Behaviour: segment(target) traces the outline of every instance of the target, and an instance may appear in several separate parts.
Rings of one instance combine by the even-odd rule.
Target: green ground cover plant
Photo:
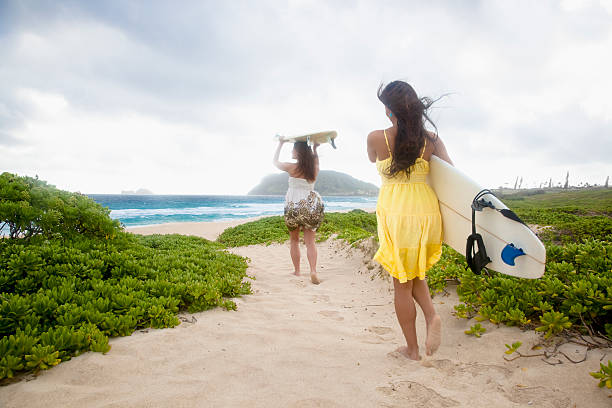
[[[272,216],[226,229],[218,238],[217,242],[231,247],[261,244],[282,243],[289,239],[288,230],[282,216]],[[353,210],[345,213],[326,213],[324,220],[317,232],[317,241],[321,242],[336,234],[338,239],[342,239],[351,244],[365,238],[376,236],[376,215],[362,210]]]
[[[499,197],[503,202],[515,211],[522,208],[555,208],[570,207],[579,208],[588,211],[594,211],[611,215],[612,211],[612,189],[608,188],[596,188],[592,189],[568,190],[562,190],[558,189],[550,191],[544,190],[522,190],[515,194],[501,195]]]
[[[493,272],[488,274],[476,275],[469,270],[463,257],[448,247],[444,248],[441,261],[429,271],[432,292],[442,292],[448,280],[458,281],[457,292],[462,303],[456,306],[457,317],[470,318],[475,317],[479,320],[488,320],[496,324],[523,326],[537,326],[536,330],[544,332],[547,337],[560,333],[567,329],[573,328],[588,334],[592,333],[612,338],[612,271],[612,243],[598,240],[588,240],[581,243],[568,244],[564,246],[548,245],[546,272],[542,278],[534,280],[520,279]]]
[[[486,329],[482,327],[480,323],[476,323],[476,324],[470,327],[470,329],[465,331],[465,334],[474,336],[480,338],[486,331]]]
[[[612,360],[608,360],[607,366],[600,362],[600,370],[595,372],[591,372],[590,375],[599,380],[599,387],[605,387],[612,390]]]
[[[612,217],[609,215],[599,214],[574,207],[564,207],[560,208],[545,208],[541,209],[533,208],[516,209],[516,213],[528,224],[534,224],[547,227],[542,229],[540,236],[544,241],[558,244],[562,244],[578,242],[591,238],[602,240],[607,240],[612,234]]]
[[[344,213],[330,213],[325,215],[325,219],[318,231],[318,241],[322,241],[326,240],[334,234],[337,234],[337,238],[353,244],[360,240],[371,237],[377,237],[377,228],[376,215],[373,213],[369,213],[362,210],[354,210]]]
[[[0,239],[0,380],[12,377],[21,372],[45,370],[86,351],[105,352],[109,350],[108,337],[129,335],[136,329],[173,327],[180,323],[177,314],[180,310],[195,312],[219,306],[234,310],[236,305],[230,298],[250,292],[250,285],[245,281],[247,264],[244,258],[225,252],[221,244],[194,237],[175,235],[136,236],[123,231],[119,224],[108,216],[109,211],[85,196],[65,192],[36,179],[4,173],[0,177],[0,225],[8,229],[8,237]]]
[[[586,346],[587,350],[598,347],[611,347],[612,340],[612,190],[592,190],[546,193],[528,196],[504,197],[504,202],[511,208],[527,223],[545,227],[538,233],[548,249],[545,275],[539,280],[523,280],[494,273],[479,276],[471,273],[468,269],[463,256],[448,247],[444,248],[441,260],[430,272],[428,278],[432,292],[443,292],[448,281],[456,281],[461,304],[455,307],[457,317],[491,321],[497,324],[516,325],[542,332],[546,340],[563,334],[566,338],[552,344],[542,352],[524,354],[519,351],[520,341],[507,346],[506,354],[517,354],[510,361],[517,358],[529,357],[548,358],[561,355],[571,362],[576,363],[584,360],[577,361],[559,351],[558,346],[566,340]],[[610,372],[612,365],[609,361],[607,366],[602,363],[600,371],[590,374],[599,381],[599,386],[611,387]]]
[[[217,242],[230,247],[235,247],[262,244],[269,245],[273,243],[282,243],[288,240],[289,236],[287,227],[282,216],[271,216],[247,223],[225,229],[217,238]]]
[[[457,290],[461,303],[455,307],[457,317],[488,320],[493,323],[535,328],[549,337],[571,329],[578,332],[612,338],[612,224],[610,216],[612,212],[612,190],[601,189],[539,194],[516,197],[505,197],[504,201],[526,222],[549,227],[539,234],[547,249],[546,271],[542,279],[532,280],[520,279],[493,272],[476,276],[468,269],[464,256],[444,245],[441,261],[428,272],[428,280],[432,293],[443,292],[449,280],[458,283]]]
[[[578,242],[591,238],[602,240],[609,240],[612,235],[612,189],[602,189],[567,191],[545,192],[535,195],[525,196],[521,194],[516,194],[503,197],[504,202],[511,208],[527,223],[550,227],[543,230],[540,237],[544,240],[553,243],[561,244]]]

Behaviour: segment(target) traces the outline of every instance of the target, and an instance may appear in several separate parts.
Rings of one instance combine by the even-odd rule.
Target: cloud
[[[0,146],[8,147],[9,146],[14,146],[20,144],[20,141],[14,137],[6,133],[0,132]]]
[[[365,136],[373,129],[389,126],[375,93],[380,83],[400,78],[411,82],[419,94],[434,97],[449,93],[430,113],[455,162],[482,183],[495,186],[516,177],[505,170],[518,166],[535,174],[558,172],[555,160],[563,160],[563,167],[576,166],[576,178],[611,172],[609,141],[612,85],[607,76],[612,69],[612,16],[608,2],[525,2],[485,1],[459,3],[450,1],[418,2],[330,2],[298,0],[286,2],[132,2],[116,1],[4,2],[0,4],[0,130],[0,143],[9,152],[0,169],[30,173],[45,170],[50,182],[87,192],[110,192],[145,187],[159,193],[245,193],[266,174],[277,171],[270,163],[275,146],[271,139],[275,133],[296,134],[325,129],[339,130],[338,150],[321,149],[321,167],[348,173],[363,180],[378,183],[378,176],[365,155]],[[582,146],[587,139],[597,149],[590,155]],[[584,168],[585,161],[598,167]]]
[[[507,140],[515,146],[510,150],[518,154],[522,149],[526,155],[535,159],[539,159],[544,165],[562,163],[569,167],[584,163],[607,164],[612,156],[612,121],[590,118],[579,104],[562,109],[562,111],[544,115],[529,125],[522,125],[509,129],[508,134],[513,134]],[[528,145],[528,149],[520,147]]]

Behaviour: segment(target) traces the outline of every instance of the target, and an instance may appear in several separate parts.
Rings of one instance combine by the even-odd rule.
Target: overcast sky
[[[265,175],[276,172],[271,160],[276,146],[273,135],[292,135],[330,129],[338,130],[337,151],[326,145],[320,148],[321,168],[340,171],[379,185],[378,174],[366,156],[365,141],[368,132],[390,125],[375,94],[380,83],[402,78],[412,84],[419,95],[434,97],[451,93],[435,105],[431,114],[455,164],[485,187],[512,186],[517,177],[524,177],[523,186],[539,186],[543,181],[564,182],[567,170],[572,184],[583,182],[603,184],[612,169],[612,0],[574,1],[307,1],[22,1],[0,0],[0,171],[39,177],[60,188],[85,193],[113,193],[145,187],[158,194],[246,194]],[[285,146],[282,158],[290,160],[290,146]]]

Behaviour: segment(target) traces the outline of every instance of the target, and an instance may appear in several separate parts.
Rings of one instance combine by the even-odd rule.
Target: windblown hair
[[[311,149],[306,142],[294,142],[294,148],[296,152],[298,169],[301,176],[309,181],[315,181],[315,162],[314,155]]]
[[[378,91],[378,98],[392,113],[397,120],[398,129],[390,165],[387,171],[387,176],[391,177],[404,170],[407,176],[411,175],[410,170],[420,156],[428,133],[425,127],[425,121],[429,122],[438,132],[436,127],[427,114],[428,109],[435,101],[427,97],[419,98],[414,90],[408,83],[401,81],[393,81],[385,86],[381,85]]]

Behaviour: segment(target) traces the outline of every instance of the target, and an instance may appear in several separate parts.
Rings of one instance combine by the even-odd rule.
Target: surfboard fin
[[[522,248],[517,248],[511,243],[506,245],[502,251],[501,255],[503,262],[511,266],[515,266],[515,258],[520,257],[518,256],[526,255]]]
[[[336,147],[334,139],[333,140],[330,136],[329,141],[330,143],[333,148],[336,149]]]

